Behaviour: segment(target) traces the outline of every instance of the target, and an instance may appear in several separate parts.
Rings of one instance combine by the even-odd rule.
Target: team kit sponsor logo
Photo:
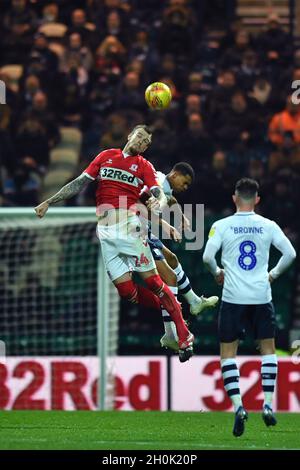
[[[107,180],[116,181],[128,184],[138,188],[139,184],[139,179],[134,175],[127,171],[113,168],[103,167],[100,171],[100,176],[102,180]]]
[[[168,364],[166,356],[121,356],[110,360],[108,367],[110,379],[115,382],[115,392],[114,409],[119,410],[159,410],[163,411],[168,409],[168,395],[170,395],[170,409],[176,411],[232,411],[232,404],[224,389],[219,357],[213,356],[199,356],[182,366],[175,355]],[[97,357],[6,357],[6,363],[0,363],[0,408],[7,410],[13,409],[20,410],[27,409],[50,410],[97,410],[97,388],[99,373],[99,361]],[[300,412],[300,364],[295,362],[292,357],[279,357],[277,384],[274,395],[274,410]],[[257,356],[241,356],[237,361],[240,372],[240,386],[245,408],[251,411],[262,411],[263,395],[261,384],[261,358]]]

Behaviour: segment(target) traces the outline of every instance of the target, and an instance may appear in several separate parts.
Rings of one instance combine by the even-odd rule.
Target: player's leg
[[[160,341],[162,347],[169,348],[177,352],[179,348],[178,343],[178,337],[175,324],[166,309],[162,307],[162,318],[163,320],[165,333],[162,337]],[[177,281],[176,276],[174,272],[167,263],[164,258],[160,259],[155,259],[155,256],[154,256],[156,267],[160,276],[163,281],[169,288],[176,298],[178,290],[177,287]]]
[[[260,340],[259,346],[262,357],[261,374],[262,386],[264,394],[264,400],[262,416],[266,426],[273,426],[277,424],[272,407],[273,398],[276,381],[278,366],[277,361],[277,357],[275,351],[275,343],[274,338]]]
[[[122,241],[107,238],[103,239],[99,238],[101,246],[101,252],[108,275],[116,287],[120,296],[132,303],[139,303],[143,306],[160,310],[160,302],[157,296],[147,289],[137,285],[132,281],[131,266],[126,256],[121,255],[119,252],[119,247],[122,243]]]
[[[239,339],[243,330],[242,320],[243,310],[243,306],[233,304],[222,301],[220,306],[218,328],[220,343],[221,368],[224,385],[225,390],[233,405],[235,413],[234,425],[233,430],[233,434],[237,437],[243,434],[245,425],[248,415],[243,406],[239,383],[239,371],[236,360],[236,356],[238,347]]]
[[[180,305],[168,287],[163,282],[158,274],[152,254],[147,240],[141,237],[129,237],[121,240],[118,248],[120,253],[124,255],[131,268],[140,274],[147,287],[157,298],[158,302],[167,310],[175,324],[178,337],[179,351],[179,358],[182,363],[188,360],[193,355],[193,345],[194,337],[189,331],[183,319]]]
[[[168,265],[162,252],[163,245],[161,241],[150,232],[148,235],[148,243],[153,257],[155,261],[156,267],[160,276],[163,281],[169,288],[176,298],[178,291],[176,275],[169,265]],[[169,348],[177,352],[179,348],[178,343],[178,337],[175,324],[166,309],[162,306],[161,312],[164,325],[165,333],[162,337],[160,341],[162,347]]]
[[[158,274],[156,268],[148,271],[143,270],[139,270],[139,273],[149,289],[158,296],[161,303],[170,315],[175,324],[178,337],[179,353],[179,358],[181,362],[184,362],[192,356],[193,352],[193,347],[194,337],[187,327],[183,319],[180,305],[175,297],[168,287],[163,282]]]
[[[160,302],[157,296],[147,289],[143,287],[138,285],[133,282],[131,273],[128,270],[127,273],[123,275],[118,277],[112,281],[117,289],[120,297],[125,299],[134,304],[139,304],[145,307],[160,310]]]
[[[270,303],[256,306],[255,325],[256,340],[258,339],[260,353],[262,358],[261,371],[262,388],[264,393],[264,400],[262,414],[263,421],[265,422],[266,426],[273,426],[277,424],[272,407],[273,398],[277,375],[278,368],[274,337],[275,333],[275,311],[272,303]]]
[[[169,265],[174,271],[176,275],[177,279],[178,289],[179,293],[183,296],[190,306],[190,313],[193,315],[197,315],[202,312],[205,308],[214,307],[219,300],[217,296],[213,296],[206,298],[203,296],[199,297],[193,290],[189,279],[183,269],[177,257],[173,252],[163,245],[162,251]]]
[[[242,405],[242,400],[240,392],[239,381],[239,371],[237,366],[236,357],[238,346],[238,340],[229,343],[225,342],[221,342],[220,345],[221,367],[223,380],[224,382],[224,387],[228,396],[231,400],[235,411]]]

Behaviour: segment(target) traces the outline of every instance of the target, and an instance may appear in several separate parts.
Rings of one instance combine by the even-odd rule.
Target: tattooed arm
[[[70,198],[81,191],[91,180],[89,177],[82,173],[81,175],[64,186],[54,195],[50,198],[43,202],[35,208],[36,215],[41,218],[45,215],[50,205],[54,204],[60,201]]]

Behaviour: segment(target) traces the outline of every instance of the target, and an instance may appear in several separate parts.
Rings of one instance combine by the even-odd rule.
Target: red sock
[[[144,306],[148,308],[153,308],[157,310],[161,310],[161,302],[158,296],[148,289],[141,286],[136,286],[138,290],[138,303],[142,306]]]
[[[177,333],[180,341],[185,341],[188,335],[189,335],[189,331],[183,319],[180,305],[174,295],[166,285],[162,281],[158,275],[154,275],[144,280],[151,291],[157,293],[160,302],[170,315],[176,326]]]
[[[152,291],[141,286],[135,284],[132,280],[128,280],[118,284],[116,286],[121,297],[124,298],[133,303],[137,303],[148,308],[153,308],[159,310],[161,309],[161,304],[160,300]]]

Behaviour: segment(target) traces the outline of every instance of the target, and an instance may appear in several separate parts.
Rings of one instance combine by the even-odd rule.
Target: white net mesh
[[[99,245],[96,235],[95,213],[88,208],[85,212],[82,208],[78,210],[50,209],[45,218],[40,220],[26,210],[1,210],[0,217],[0,340],[4,341],[7,356],[97,356],[99,349],[103,352],[97,334],[98,310],[104,304],[98,301],[102,294],[98,287],[99,269],[103,269],[102,263],[98,261]],[[108,295],[107,312],[99,312],[99,316],[104,315],[108,318],[107,331],[107,355],[110,359],[110,366],[107,372],[111,376],[111,359],[117,354],[119,301],[116,290],[105,274],[102,278],[107,281],[106,287]]]

